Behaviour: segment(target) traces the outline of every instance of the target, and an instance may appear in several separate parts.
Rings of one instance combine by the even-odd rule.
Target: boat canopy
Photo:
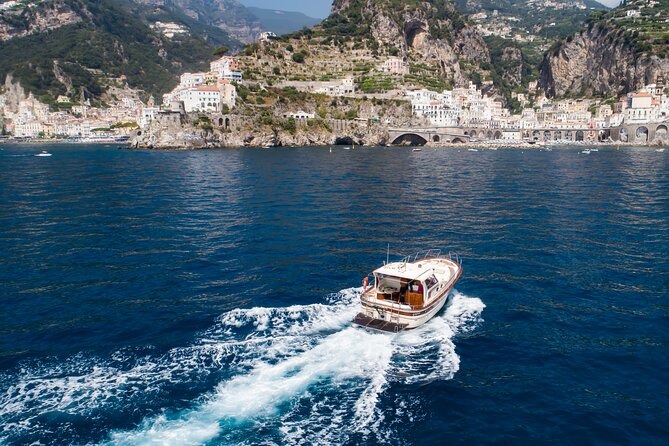
[[[398,262],[387,264],[373,272],[375,276],[391,276],[407,280],[417,280],[424,281],[429,277],[435,273],[444,274],[447,272],[447,268],[436,268],[432,265],[424,265],[423,262],[410,263]]]

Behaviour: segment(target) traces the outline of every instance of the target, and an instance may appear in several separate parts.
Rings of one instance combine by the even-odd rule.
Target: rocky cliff
[[[568,38],[548,52],[542,64],[540,84],[550,96],[582,96],[599,95],[612,96],[635,90],[646,84],[655,82],[658,77],[669,78],[669,35],[666,30],[669,19],[669,0],[661,0],[650,2],[643,0],[628,0],[611,11],[593,13],[588,20],[588,27]]]
[[[659,76],[669,78],[669,58],[639,50],[614,29],[597,25],[575,35],[547,55],[541,68],[541,85],[549,96],[587,96],[598,95],[611,96],[635,90],[646,84],[655,82]]]
[[[244,43],[249,43],[255,40],[262,29],[260,21],[246,8],[236,0],[133,0],[135,3],[165,7],[182,12],[192,19],[203,24],[217,27],[225,31],[234,38]]]
[[[15,38],[25,37],[32,34],[50,31],[65,26],[81,22],[82,18],[70,5],[62,0],[56,0],[49,2],[40,2],[26,8],[19,6],[5,10],[0,13],[0,41],[5,41]]]
[[[341,31],[347,29],[352,34],[363,38],[370,38],[382,48],[403,57],[416,56],[424,61],[435,62],[441,76],[457,85],[465,84],[469,77],[462,64],[479,67],[481,63],[490,63],[490,56],[487,47],[481,36],[458,11],[454,3],[449,0],[418,1],[414,0],[334,0],[332,14],[323,24],[324,30]]]

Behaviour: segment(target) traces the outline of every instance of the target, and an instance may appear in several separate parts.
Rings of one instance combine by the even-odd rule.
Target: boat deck
[[[352,322],[357,325],[366,328],[382,331],[395,333],[404,330],[409,324],[400,324],[382,320],[369,317],[363,313],[358,313]]]

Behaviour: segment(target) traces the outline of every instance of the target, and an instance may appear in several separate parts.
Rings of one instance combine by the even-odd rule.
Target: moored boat
[[[369,288],[367,277],[363,282],[363,291],[361,295],[361,311],[353,320],[354,324],[364,327],[383,331],[396,332],[421,326],[439,312],[449,300],[450,292],[462,273],[461,258],[456,254],[450,253],[446,256],[441,256],[441,250],[429,250],[408,256],[398,262],[387,263],[373,272],[373,283]]]

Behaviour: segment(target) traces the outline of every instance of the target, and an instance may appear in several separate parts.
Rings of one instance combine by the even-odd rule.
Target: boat
[[[351,148],[349,147],[345,147],[342,149],[347,150],[351,150]]]
[[[655,150],[657,153],[661,153],[665,152],[665,148],[659,148]]]
[[[41,157],[49,157],[53,155],[51,154],[46,151],[41,151],[43,152],[34,155],[34,156]]]
[[[441,250],[428,250],[405,257],[400,262],[387,262],[373,272],[373,284],[368,288],[368,276],[363,281],[363,291],[361,295],[361,310],[353,320],[353,324],[365,328],[389,332],[396,332],[421,326],[438,313],[450,301],[450,292],[462,273],[462,262],[458,254],[441,255]]]
[[[475,148],[469,148],[468,151],[473,152],[478,152],[479,150]]]
[[[422,150],[421,148],[415,147],[417,148],[413,148],[412,151],[413,152],[421,152]]]
[[[591,150],[587,149],[582,151],[579,153],[586,154],[590,154],[591,152]]]

